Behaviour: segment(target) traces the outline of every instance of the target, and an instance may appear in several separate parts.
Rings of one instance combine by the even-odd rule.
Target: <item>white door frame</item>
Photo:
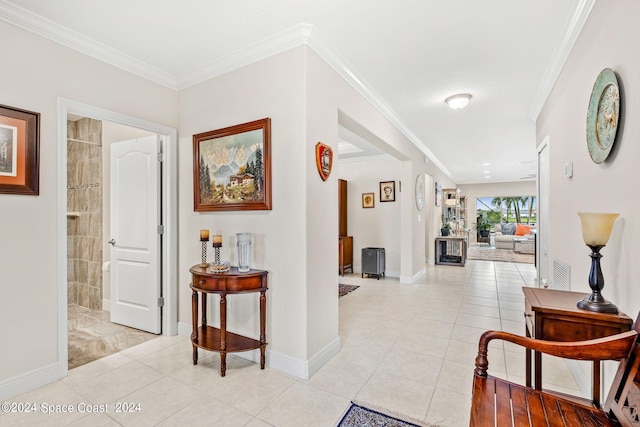
[[[60,379],[68,373],[68,347],[67,252],[67,114],[72,113],[91,118],[108,121],[149,131],[162,136],[163,142],[162,195],[163,200],[162,209],[164,232],[162,236],[162,290],[165,301],[162,323],[163,335],[172,336],[178,333],[178,322],[177,297],[178,293],[177,274],[177,132],[174,128],[62,98],[58,98],[57,107],[57,194],[57,231],[58,251],[57,255],[58,273],[57,277],[58,319],[58,371]]]
[[[536,251],[537,277],[538,287],[542,287],[542,280],[545,279],[551,282],[552,278],[551,262],[550,243],[550,234],[549,201],[550,197],[549,174],[549,166],[547,162],[546,176],[542,176],[539,160],[542,152],[546,150],[547,156],[549,156],[550,142],[550,138],[547,134],[537,148],[537,181],[536,185],[537,189],[537,246]]]

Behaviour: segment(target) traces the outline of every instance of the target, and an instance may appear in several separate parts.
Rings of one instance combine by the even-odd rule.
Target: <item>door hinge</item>
[[[163,307],[164,305],[164,299],[163,297],[159,297],[158,300],[158,307]]]
[[[157,233],[161,235],[164,234],[164,225],[158,225],[157,228]]]
[[[158,155],[157,156],[158,162],[163,162],[164,158],[163,159],[163,154],[164,153],[160,152],[156,154]]]

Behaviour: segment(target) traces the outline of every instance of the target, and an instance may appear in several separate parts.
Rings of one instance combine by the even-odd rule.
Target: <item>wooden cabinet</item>
[[[348,236],[347,229],[347,181],[340,179],[338,182],[338,204],[339,226],[339,255],[338,266],[340,275],[344,275],[344,270],[349,269],[353,272],[353,236]]]
[[[338,193],[339,201],[338,199],[339,217],[339,237],[348,236],[347,229],[347,180],[338,179]]]
[[[339,275],[344,275],[344,270],[350,269],[353,273],[353,240],[352,236],[344,236],[339,238]]]
[[[614,314],[594,312],[576,308],[576,303],[590,294],[549,289],[524,287],[526,336],[539,339],[564,342],[590,340],[629,331],[632,326],[633,320],[623,313]],[[594,361],[592,390],[594,403],[599,405],[600,389],[600,361]],[[534,351],[534,363],[535,389],[541,390],[542,378],[541,353]],[[531,387],[531,353],[527,350],[526,357],[526,386]]]
[[[226,353],[260,349],[260,361],[261,369],[265,368],[266,330],[266,307],[267,271],[253,269],[248,272],[239,272],[237,267],[233,267],[226,273],[213,273],[197,264],[191,267],[192,281],[190,286],[192,290],[192,331],[191,338],[193,350],[193,365],[197,364],[199,348],[220,353],[220,362],[221,376],[226,376]],[[258,340],[227,331],[227,294],[259,292],[260,326],[260,336]],[[220,329],[207,325],[207,294],[217,294],[220,298],[219,306],[220,314]],[[202,294],[199,314],[199,293]]]

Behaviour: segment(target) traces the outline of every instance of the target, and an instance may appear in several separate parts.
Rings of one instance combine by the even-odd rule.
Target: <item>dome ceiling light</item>
[[[460,94],[456,94],[449,97],[444,100],[449,106],[450,108],[455,109],[461,109],[467,106],[472,96],[466,93],[462,93]]]

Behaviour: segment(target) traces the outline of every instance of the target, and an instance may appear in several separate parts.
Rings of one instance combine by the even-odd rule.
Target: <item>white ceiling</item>
[[[310,45],[404,132],[432,161],[442,168],[459,184],[516,181],[535,173],[536,147],[535,120],[595,0],[232,0],[0,0],[0,18],[174,89],[180,89],[301,43]],[[466,110],[450,110],[444,102],[445,97],[462,91],[474,95]],[[340,139],[358,147],[361,142],[341,130]]]

